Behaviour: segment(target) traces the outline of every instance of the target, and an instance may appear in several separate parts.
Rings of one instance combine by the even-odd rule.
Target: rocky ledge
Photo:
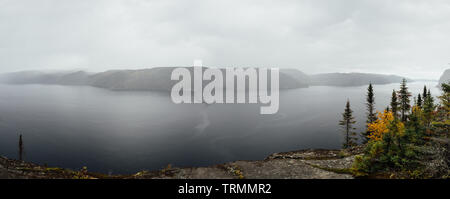
[[[350,168],[353,164],[354,156],[362,153],[362,147],[357,147],[347,150],[304,150],[289,152],[272,154],[263,160],[257,161],[238,161],[206,167],[184,168],[173,168],[170,166],[164,169],[157,171],[142,171],[133,175],[108,175],[88,172],[86,167],[80,171],[74,171],[66,169],[49,167],[21,161],[8,159],[4,157],[0,157],[0,178],[7,179],[63,179],[67,178],[74,179],[106,179],[110,178],[131,179],[245,179],[348,179],[352,179],[350,172]]]

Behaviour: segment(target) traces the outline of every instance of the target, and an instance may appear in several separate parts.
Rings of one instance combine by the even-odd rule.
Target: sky
[[[309,74],[328,72],[363,72],[400,75],[412,78],[437,79],[446,68],[450,68],[450,0],[297,0],[114,0],[0,0],[0,72],[7,72],[27,70],[73,70],[102,71],[110,69],[132,69],[171,66],[191,66],[194,60],[201,59],[204,66],[225,67],[268,67],[295,68]]]

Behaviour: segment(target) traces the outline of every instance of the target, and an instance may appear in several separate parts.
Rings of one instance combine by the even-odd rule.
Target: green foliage
[[[442,96],[438,97],[440,101],[440,106],[436,105],[430,91],[424,87],[424,94],[418,96],[416,105],[411,108],[409,104],[410,100],[410,95],[407,89],[406,80],[402,80],[401,87],[398,92],[393,91],[391,102],[391,108],[393,119],[389,120],[382,120],[381,113],[377,121],[384,121],[388,123],[384,128],[382,136],[371,136],[367,144],[363,155],[356,156],[351,171],[357,177],[374,175],[382,173],[394,175],[400,173],[409,178],[424,178],[425,174],[423,168],[422,152],[424,147],[428,144],[428,137],[434,133],[438,132],[442,135],[448,136],[450,124],[449,118],[450,106],[450,85],[446,84],[442,85],[443,92]],[[377,126],[377,122],[373,122],[368,126]],[[396,113],[400,111],[400,118]]]
[[[377,172],[383,169],[383,168],[380,163],[382,160],[381,161],[381,156],[383,153],[383,145],[382,141],[373,141],[368,143],[367,148],[366,146],[364,155],[357,155],[355,158],[354,165],[353,163],[352,170],[353,174],[358,177],[365,176],[367,176],[372,173]]]
[[[394,118],[398,118],[398,113],[399,107],[397,99],[397,94],[395,90],[393,90],[391,100],[390,107],[391,105],[391,111],[393,114]]]
[[[423,109],[425,125],[426,128],[430,128],[431,127],[431,123],[433,119],[434,115],[434,112],[436,108],[436,106],[434,102],[434,98],[432,96],[430,92],[430,90],[429,89],[426,96],[424,99],[423,105]]]
[[[424,85],[422,97],[423,97],[423,99],[427,98],[427,89],[425,85]]]
[[[374,95],[373,88],[372,84],[370,83],[367,90],[366,102],[367,114],[366,112],[367,116],[366,125],[375,122],[377,118],[375,108],[375,99]],[[365,131],[367,132],[362,133],[361,138],[362,136],[363,143],[367,143],[368,141],[368,136],[372,133],[368,130]]]
[[[411,143],[416,144],[424,144],[424,140],[423,139],[425,135],[424,133],[426,129],[424,123],[425,119],[423,111],[419,106],[414,106],[412,110],[412,112],[409,118],[410,119],[408,123],[407,124],[405,135],[407,140]]]
[[[423,104],[422,98],[420,94],[418,94],[417,101],[417,107],[418,105],[421,109],[422,107],[422,102]]]
[[[363,176],[367,176],[371,174],[382,173],[386,173],[394,171],[401,172],[406,172],[416,168],[420,165],[418,159],[419,158],[417,149],[414,145],[408,144],[402,135],[397,133],[389,133],[383,137],[383,140],[377,141],[373,141],[369,142],[365,150],[364,155],[357,156],[354,163],[352,170],[353,174],[359,177]]]
[[[375,100],[373,88],[372,84],[369,84],[369,86],[367,90],[366,107],[367,105],[367,123],[371,123],[375,121],[377,118],[375,108]]]
[[[443,93],[442,95],[437,98],[440,100],[440,106],[437,108],[435,117],[431,124],[431,128],[433,129],[436,134],[445,137],[449,137],[450,122],[449,117],[450,119],[450,85],[445,83],[441,85],[441,86]]]
[[[408,116],[407,116],[410,109],[411,108],[410,103],[410,98],[411,94],[408,90],[408,88],[406,84],[406,79],[403,79],[401,84],[400,89],[398,92],[399,108],[399,110],[401,114],[401,121],[404,122],[406,121]]]

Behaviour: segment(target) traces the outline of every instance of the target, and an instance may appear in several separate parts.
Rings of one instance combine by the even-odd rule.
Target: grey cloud
[[[349,0],[345,1],[325,0],[293,0],[281,1],[219,0],[215,1],[201,0],[162,0],[158,1],[146,0],[81,0],[77,1],[65,0],[0,0],[0,72],[34,69],[74,69],[78,68],[95,71],[117,68],[141,68],[145,67],[190,65],[194,59],[201,58],[206,66],[271,66],[297,68],[308,73],[331,72],[371,72],[397,74],[412,77],[433,78],[437,79],[450,61],[450,2],[445,0],[419,0],[415,1],[399,0]]]

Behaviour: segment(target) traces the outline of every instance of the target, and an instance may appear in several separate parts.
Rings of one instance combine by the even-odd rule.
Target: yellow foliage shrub
[[[377,112],[377,119],[375,122],[368,124],[368,128],[366,129],[371,132],[368,136],[369,139],[377,141],[382,139],[383,134],[388,133],[389,131],[388,126],[390,123],[390,122],[394,120],[394,116],[393,116],[392,112],[384,111],[383,113],[379,112]]]
[[[378,141],[382,140],[384,134],[388,133],[389,131],[389,126],[394,119],[393,113],[389,111],[385,111],[383,112],[377,112],[377,119],[375,122],[368,124],[368,129],[371,133],[367,136],[370,140],[374,141]],[[397,132],[402,133],[404,133],[404,124],[401,122],[396,122]]]

